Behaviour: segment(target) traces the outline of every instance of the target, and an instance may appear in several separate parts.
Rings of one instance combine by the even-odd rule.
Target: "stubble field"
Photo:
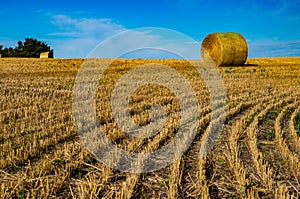
[[[166,124],[160,132],[149,139],[134,138],[121,131],[113,117],[110,105],[111,94],[118,80],[130,70],[142,64],[153,63],[168,65],[183,75],[189,82],[196,94],[199,104],[200,119],[197,134],[188,150],[168,167],[148,173],[135,174],[118,171],[109,167],[97,160],[82,144],[77,133],[72,112],[72,91],[77,73],[84,59],[42,59],[0,58],[0,198],[208,198],[300,198],[300,58],[274,58],[248,59],[246,66],[226,67],[219,67],[226,93],[226,119],[220,136],[213,150],[204,158],[199,158],[199,150],[203,136],[209,131],[211,115],[209,92],[206,84],[197,70],[186,61],[170,60],[115,60],[105,72],[98,85],[95,97],[98,120],[107,137],[115,144],[124,150],[136,152],[152,152],[169,143],[176,134],[179,127],[180,107],[175,95],[165,87],[157,85],[143,86],[134,92],[130,101],[130,113],[133,121],[141,126],[151,123],[148,110],[154,104],[160,104],[168,113]],[[94,60],[95,65],[108,61],[103,59]]]

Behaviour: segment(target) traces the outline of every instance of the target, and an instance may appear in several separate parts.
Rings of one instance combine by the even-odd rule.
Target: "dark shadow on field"
[[[218,67],[225,67],[223,68],[230,67],[249,67],[258,66],[258,64],[247,64],[249,63],[242,65],[232,65],[224,66],[222,65]]]
[[[241,66],[258,66],[258,64],[252,64],[248,63],[243,65]]]

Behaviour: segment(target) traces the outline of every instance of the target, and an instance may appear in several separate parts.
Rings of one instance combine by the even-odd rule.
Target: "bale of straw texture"
[[[53,58],[53,51],[49,51],[51,52],[44,52],[40,53],[40,58]]]
[[[202,43],[201,50],[201,56],[204,61],[213,60],[217,66],[242,65],[246,62],[247,57],[248,53],[248,47],[247,43],[245,39],[241,34],[233,32],[222,32],[210,34],[206,36]]]

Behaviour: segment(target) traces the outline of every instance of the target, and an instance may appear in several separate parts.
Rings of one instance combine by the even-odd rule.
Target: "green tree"
[[[0,45],[0,57],[2,57],[3,51],[2,53],[3,49],[2,51],[3,45]]]
[[[23,57],[23,53],[24,55],[23,50],[23,43],[20,41],[18,41],[18,45],[19,46],[15,47],[14,51],[15,49],[15,56],[18,57]]]
[[[27,57],[38,58],[42,52],[50,52],[50,56],[53,57],[53,49],[44,42],[38,41],[37,39],[31,38],[25,38],[25,40],[24,42],[20,41],[18,41],[17,46],[14,48],[9,47],[2,50],[3,46],[0,49],[0,53],[1,53],[3,57]]]
[[[25,57],[33,57],[38,58],[42,52],[48,52],[54,51],[44,42],[38,41],[37,39],[29,38],[25,38],[25,40],[24,45],[21,41],[18,46],[19,46],[20,50],[21,48],[24,54],[22,55]]]

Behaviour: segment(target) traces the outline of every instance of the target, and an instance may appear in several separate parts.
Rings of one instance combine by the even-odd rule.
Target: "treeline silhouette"
[[[22,41],[18,41],[17,46],[14,48],[10,47],[6,48],[3,48],[3,45],[0,44],[0,51],[1,57],[24,57],[35,58],[39,58],[41,52],[50,52],[50,56],[53,57],[53,49],[48,45],[46,43],[33,38],[25,38],[25,40],[23,43]]]

